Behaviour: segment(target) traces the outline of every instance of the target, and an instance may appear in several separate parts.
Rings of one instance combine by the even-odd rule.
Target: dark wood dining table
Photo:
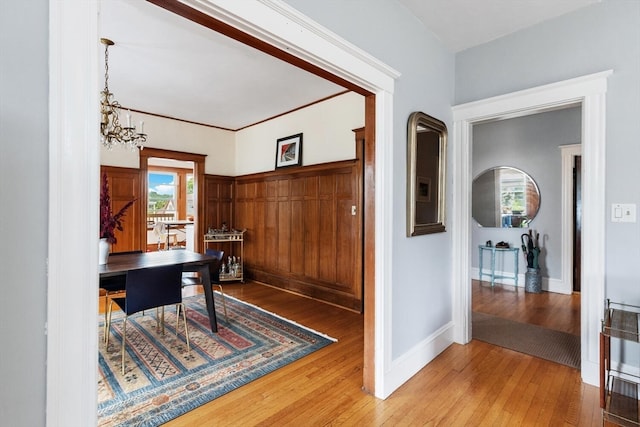
[[[210,283],[210,276],[209,269],[210,265],[219,262],[216,258],[187,250],[182,249],[178,250],[169,250],[153,252],[134,253],[115,256],[111,256],[106,264],[99,266],[98,271],[101,279],[110,277],[121,276],[125,276],[128,271],[146,268],[179,264],[183,266],[183,272],[195,272],[199,273],[203,284]],[[212,332],[217,332],[217,324],[212,287],[210,286],[203,286],[205,295],[205,299]]]

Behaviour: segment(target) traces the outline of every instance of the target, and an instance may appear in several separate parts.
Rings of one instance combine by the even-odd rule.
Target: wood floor
[[[488,282],[480,282],[473,280],[472,285],[472,302],[473,310],[512,320],[536,325],[580,336],[580,294],[566,295],[544,292],[540,294],[532,294],[526,293],[520,288],[516,291],[513,286],[496,285],[492,288]]]
[[[476,341],[463,346],[455,343],[384,401],[362,392],[363,336],[363,320],[361,315],[255,283],[225,285],[224,292],[337,338],[338,342],[196,409],[166,424],[172,426],[376,426],[602,426],[597,387],[582,384],[578,370]],[[481,311],[571,332],[579,330],[574,323],[579,320],[579,305],[575,313],[576,297],[551,294],[529,294],[504,287],[488,288],[476,282],[473,286],[474,309]]]

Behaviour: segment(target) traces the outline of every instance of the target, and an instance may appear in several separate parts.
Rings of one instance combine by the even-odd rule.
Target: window
[[[195,217],[194,198],[194,177],[192,173],[188,173],[186,176],[186,211],[187,217]]]
[[[178,205],[177,194],[178,196],[177,185],[178,180],[176,173],[155,171],[148,171],[148,213],[153,214],[167,214],[176,218],[179,216],[177,211]]]

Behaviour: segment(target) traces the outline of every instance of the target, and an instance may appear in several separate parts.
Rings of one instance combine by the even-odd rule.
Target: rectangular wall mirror
[[[446,175],[445,171],[446,159],[447,128],[443,122],[421,112],[415,112],[410,115],[408,124],[407,169],[407,237],[445,231],[445,187]]]

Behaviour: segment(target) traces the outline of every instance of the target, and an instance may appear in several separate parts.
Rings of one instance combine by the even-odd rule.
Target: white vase
[[[100,239],[99,240],[99,265],[103,265],[107,263],[108,258],[109,254],[109,244],[106,238],[102,238]]]

